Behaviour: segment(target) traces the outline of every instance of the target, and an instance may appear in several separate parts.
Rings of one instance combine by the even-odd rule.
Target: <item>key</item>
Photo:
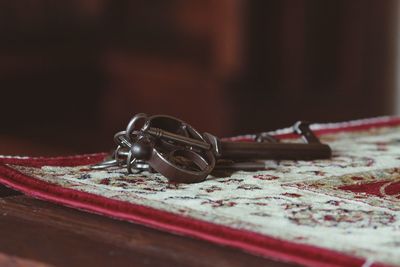
[[[300,134],[306,142],[305,144],[291,143],[249,142],[235,142],[221,141],[216,137],[208,133],[203,134],[212,146],[215,155],[219,158],[236,160],[253,159],[298,160],[309,160],[330,158],[331,154],[331,150],[329,146],[324,144],[321,144],[318,139],[312,132],[309,127],[309,123],[299,122],[293,126],[295,132]]]
[[[125,131],[116,134],[115,140],[118,145],[115,153],[115,159],[93,167],[100,168],[121,164],[120,157],[126,157],[126,165],[130,174],[134,168],[141,170],[146,167],[159,172],[173,182],[193,183],[202,181],[211,173],[214,168],[247,169],[259,169],[263,164],[259,162],[242,162],[243,160],[264,159],[275,159],[304,160],[328,158],[332,155],[329,146],[321,144],[309,128],[309,123],[300,122],[294,125],[294,131],[302,136],[307,144],[279,143],[272,137],[264,134],[259,135],[257,139],[260,142],[231,142],[223,141],[208,133],[201,134],[192,127],[181,120],[168,116],[156,116],[148,117],[144,114],[139,114],[132,119]],[[143,127],[138,130],[134,130],[135,124],[139,119],[145,119]],[[224,159],[225,166],[217,163]],[[226,159],[231,160],[230,164],[226,165]],[[270,142],[261,142],[266,140]]]
[[[132,172],[132,167],[142,164],[148,164],[150,168],[162,174],[172,182],[185,183],[201,182],[216,168],[220,169],[224,166],[217,162],[225,162],[225,168],[237,169],[256,168],[262,167],[262,163],[253,160],[303,160],[326,159],[331,157],[331,150],[329,146],[321,143],[311,130],[308,122],[298,122],[293,127],[293,131],[302,137],[305,143],[280,143],[275,138],[263,133],[257,136],[255,142],[241,142],[223,141],[209,133],[200,133],[187,123],[173,117],[162,115],[148,117],[144,114],[138,114],[131,121],[125,131],[116,134],[115,140],[118,145],[115,154],[115,163],[123,162],[120,158],[125,156],[128,171]],[[138,120],[144,120],[142,127],[136,128]]]

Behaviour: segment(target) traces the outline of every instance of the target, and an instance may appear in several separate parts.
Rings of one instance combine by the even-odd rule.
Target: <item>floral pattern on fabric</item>
[[[265,170],[254,172],[239,171],[234,173],[225,172],[225,177],[210,177],[204,182],[196,184],[170,184],[161,174],[144,173],[127,175],[125,169],[115,168],[104,170],[91,170],[90,166],[68,167],[45,166],[40,168],[15,165],[8,165],[23,173],[41,180],[64,187],[150,207],[193,218],[238,229],[243,229],[293,242],[314,245],[365,258],[371,262],[377,261],[395,265],[400,263],[400,127],[382,127],[354,132],[340,132],[321,136],[321,141],[327,143],[333,148],[333,158],[329,160],[299,161],[265,161]],[[299,140],[282,140],[286,142],[296,142]]]

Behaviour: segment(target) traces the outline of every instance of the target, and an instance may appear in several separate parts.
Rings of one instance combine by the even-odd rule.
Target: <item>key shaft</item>
[[[224,141],[220,143],[220,158],[226,159],[237,160],[265,159],[288,160],[302,160],[323,159],[331,158],[331,150],[329,146],[324,144],[318,143],[301,144],[295,143],[269,143],[247,142],[230,142]]]

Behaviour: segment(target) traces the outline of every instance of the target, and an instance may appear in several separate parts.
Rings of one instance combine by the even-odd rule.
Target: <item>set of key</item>
[[[162,115],[151,116],[141,113],[132,118],[125,131],[118,132],[113,138],[117,146],[111,158],[91,167],[97,169],[119,166],[126,167],[129,173],[146,170],[158,172],[167,178],[170,182],[183,183],[193,183],[203,181],[213,170],[222,168],[252,170],[263,169],[264,164],[258,160],[303,160],[326,159],[331,157],[331,150],[329,146],[321,143],[310,129],[309,123],[297,122],[293,127],[293,131],[301,136],[305,143],[281,143],[273,137],[264,133],[258,135],[254,142],[242,142],[224,141],[209,133],[200,133],[186,122],[170,116]]]

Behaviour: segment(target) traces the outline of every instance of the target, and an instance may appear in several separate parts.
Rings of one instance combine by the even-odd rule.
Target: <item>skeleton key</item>
[[[295,132],[300,134],[307,143],[303,144],[297,143],[280,143],[258,142],[237,142],[221,141],[216,137],[210,134],[206,133],[204,135],[208,142],[212,145],[213,151],[217,158],[236,160],[268,159],[283,160],[308,160],[329,158],[331,155],[331,150],[329,146],[324,144],[321,144],[309,128],[309,123],[297,122],[293,128]]]
[[[146,162],[151,168],[167,177],[171,182],[188,183],[201,182],[214,170],[217,160],[231,160],[235,161],[268,159],[281,160],[302,160],[323,159],[331,157],[331,148],[327,145],[321,144],[316,136],[311,131],[308,123],[298,122],[293,127],[294,131],[302,136],[306,143],[253,142],[237,142],[223,141],[208,133],[201,134],[188,124],[173,117],[160,115],[148,117],[143,113],[133,118],[124,132],[125,137],[115,141],[120,145],[129,150],[127,164],[128,170],[134,161]],[[140,129],[134,130],[135,122],[140,119],[145,119],[144,124]],[[261,134],[257,140],[275,139]],[[230,167],[246,166],[243,164],[234,164]]]

